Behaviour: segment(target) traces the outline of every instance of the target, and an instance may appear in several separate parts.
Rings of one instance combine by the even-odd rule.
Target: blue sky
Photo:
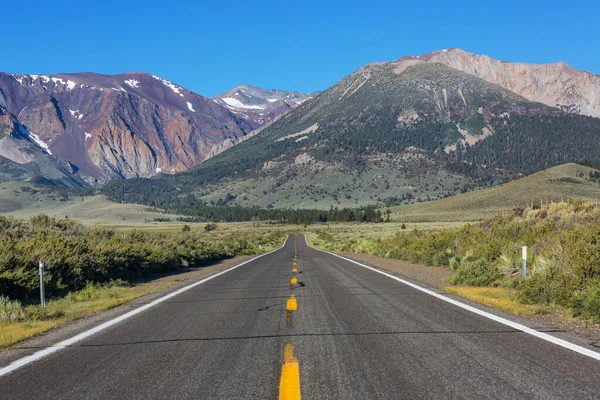
[[[2,5],[2,53],[0,71],[16,73],[49,73],[91,71],[103,73],[138,71],[160,75],[202,95],[213,96],[242,83],[254,84],[262,87],[304,91],[323,90],[366,63],[391,60],[407,55],[418,55],[438,49],[454,47],[504,60],[540,63],[563,61],[577,68],[600,74],[600,2],[591,0],[575,2],[530,0],[491,2],[486,0],[442,1],[293,1],[153,1],[104,0],[96,2],[64,0],[51,1],[9,0]]]

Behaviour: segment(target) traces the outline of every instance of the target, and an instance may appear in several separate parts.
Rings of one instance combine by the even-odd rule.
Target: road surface
[[[283,248],[195,287],[73,345],[0,377],[0,399],[168,399],[279,399],[285,348],[292,351],[298,364],[301,395],[303,399],[583,399],[600,398],[600,362],[450,304],[368,269],[307,246],[303,237],[291,235]],[[295,243],[298,253],[296,286],[290,287]],[[287,303],[292,293],[296,297],[297,311],[287,311]]]

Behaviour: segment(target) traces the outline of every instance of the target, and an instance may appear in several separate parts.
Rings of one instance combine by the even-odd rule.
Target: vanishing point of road
[[[0,399],[276,399],[281,398],[334,399],[600,399],[600,361],[447,302],[415,288],[352,262],[309,247],[302,235],[290,235],[283,247],[202,283],[60,350],[22,366],[0,377]]]

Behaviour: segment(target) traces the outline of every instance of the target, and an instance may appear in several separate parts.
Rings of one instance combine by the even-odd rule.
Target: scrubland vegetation
[[[0,347],[6,346],[24,338],[86,315],[122,304],[142,295],[165,289],[170,285],[151,282],[138,285],[142,280],[146,281],[159,273],[167,273],[205,265],[210,262],[236,256],[257,254],[278,247],[286,236],[284,230],[266,230],[191,232],[154,233],[142,231],[118,231],[97,227],[87,227],[71,220],[58,220],[41,214],[26,221],[0,216]],[[39,259],[45,262],[45,283],[46,295],[49,300],[47,308],[39,307],[39,286],[38,263]]]
[[[48,296],[61,296],[71,291],[83,289],[89,283],[102,283],[118,279],[129,281],[156,273],[171,272],[188,266],[199,266],[213,260],[229,258],[239,254],[254,254],[281,243],[284,233],[275,231],[258,231],[241,235],[224,231],[207,234],[199,232],[164,233],[152,233],[141,231],[122,232],[96,227],[86,227],[74,221],[53,219],[41,214],[26,222],[0,216],[0,292],[11,298],[26,301],[37,297],[39,288],[38,279],[38,260],[44,260],[46,267],[46,292]]]
[[[600,211],[594,204],[585,202],[562,202],[528,207],[517,207],[510,211],[476,224],[468,224],[460,228],[426,231],[419,230],[399,231],[391,236],[373,239],[358,239],[349,235],[343,235],[334,229],[317,229],[312,235],[313,242],[320,247],[332,250],[361,252],[433,266],[450,266],[453,272],[451,284],[458,285],[505,288],[513,293],[521,304],[562,308],[569,311],[572,315],[593,321],[600,321]],[[529,245],[528,260],[528,276],[524,280],[521,275],[521,245]]]

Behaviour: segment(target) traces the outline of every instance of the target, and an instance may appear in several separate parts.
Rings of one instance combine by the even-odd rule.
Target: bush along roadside
[[[517,208],[480,223],[449,230],[400,232],[391,237],[374,240],[367,243],[351,238],[337,237],[333,234],[322,231],[315,231],[315,245],[332,250],[361,252],[433,266],[450,266],[453,272],[452,284],[482,287],[505,287],[515,291],[518,299],[521,303],[569,309],[572,315],[591,321],[600,322],[600,210],[584,202],[569,203],[555,203],[527,208]],[[528,276],[524,279],[521,274],[521,248],[524,244],[528,247]]]
[[[184,232],[178,233],[122,232],[96,227],[87,227],[71,220],[57,220],[40,214],[28,222],[0,216],[0,292],[3,296],[0,309],[12,310],[10,302],[15,300],[25,303],[35,302],[39,297],[38,261],[43,260],[46,268],[45,285],[47,297],[62,297],[73,291],[79,291],[91,285],[116,281],[128,282],[157,273],[172,272],[182,268],[202,266],[208,262],[246,254],[257,254],[279,246],[286,235],[282,232],[258,230],[242,234],[233,232]],[[6,311],[10,316],[13,311]]]

